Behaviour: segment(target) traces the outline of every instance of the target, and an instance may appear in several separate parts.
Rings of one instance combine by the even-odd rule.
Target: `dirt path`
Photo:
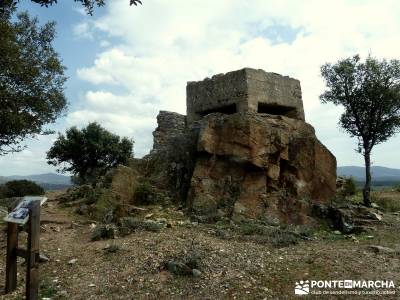
[[[398,254],[376,253],[368,249],[369,245],[380,245],[392,247],[400,246],[400,217],[395,215],[385,216],[390,222],[380,227],[377,231],[353,238],[346,238],[341,235],[316,233],[315,239],[311,241],[303,241],[296,245],[282,248],[277,248],[267,243],[259,243],[246,238],[230,237],[211,226],[187,222],[174,223],[173,228],[165,228],[158,232],[140,231],[114,240],[90,241],[93,224],[73,214],[70,209],[60,208],[57,202],[50,199],[42,210],[42,220],[41,245],[42,253],[49,257],[49,261],[40,265],[40,274],[42,283],[41,296],[56,299],[266,299],[299,299],[294,294],[295,282],[303,279],[334,280],[346,279],[395,280],[397,286],[400,282],[400,263]],[[174,275],[163,269],[163,261],[191,255],[194,250],[198,259],[201,273],[199,277]],[[23,293],[24,284],[23,277],[24,267],[19,262],[19,290],[12,295],[2,297],[6,299],[18,299]],[[5,233],[0,236],[1,257],[5,257]],[[109,253],[103,249],[111,243],[120,248],[114,253]],[[0,287],[4,281],[4,258],[0,262]],[[323,297],[323,299],[349,299],[349,296],[335,297]],[[394,295],[379,298],[396,299]],[[365,299],[364,295],[357,299]],[[400,292],[397,288],[398,297]]]

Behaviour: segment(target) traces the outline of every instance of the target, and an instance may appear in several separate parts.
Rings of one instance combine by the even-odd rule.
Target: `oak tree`
[[[51,133],[44,128],[46,124],[53,123],[64,111],[67,104],[64,92],[64,84],[66,80],[64,73],[65,68],[52,44],[55,36],[55,23],[50,22],[40,26],[37,18],[32,18],[26,13],[18,14],[16,20],[12,20],[16,9],[9,8],[0,12],[0,155],[22,149],[20,142],[29,137],[33,137],[37,135]]]
[[[340,105],[344,107],[344,111],[340,119],[339,123],[342,128],[353,137],[358,138],[358,146],[357,151],[364,156],[366,177],[365,184],[363,191],[363,201],[366,206],[370,206],[371,172],[370,168],[371,164],[371,154],[374,146],[386,141],[400,130],[400,60],[379,60],[369,55],[363,63],[358,55],[352,57],[341,60],[334,64],[327,63],[321,67],[321,74],[326,83],[327,89],[320,97],[323,103],[331,102],[336,105]]]
[[[129,159],[133,157],[133,141],[126,138],[121,138],[103,128],[97,123],[89,123],[86,128],[80,129],[73,127],[67,130],[65,135],[61,134],[47,153],[48,164],[60,167],[58,171],[63,172],[70,172],[74,174],[76,183],[94,183],[98,177],[103,175],[110,169],[120,164],[126,164]]]

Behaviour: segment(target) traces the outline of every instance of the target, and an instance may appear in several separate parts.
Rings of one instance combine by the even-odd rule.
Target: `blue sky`
[[[76,75],[77,69],[91,65],[96,54],[101,51],[100,43],[96,43],[89,39],[83,39],[76,32],[75,26],[91,16],[86,15],[86,14],[81,6],[69,0],[67,1],[59,1],[59,4],[46,8],[29,1],[21,1],[19,7],[19,11],[27,11],[32,16],[37,16],[41,24],[52,21],[57,22],[56,26],[57,36],[54,42],[54,46],[67,69],[66,74],[68,77],[65,92],[70,105],[69,108],[70,111],[79,108],[79,104],[83,91],[87,89],[90,84],[79,79]],[[105,14],[105,8],[97,8],[96,13],[97,18]],[[61,129],[63,126],[63,119],[60,119],[58,123]]]
[[[295,1],[255,0],[250,2],[238,0],[189,0],[185,1],[143,0],[143,6],[129,7],[128,0],[114,0],[109,2],[105,8],[96,9],[94,16],[88,16],[79,5],[70,0],[65,0],[50,8],[43,8],[28,1],[21,1],[20,10],[27,9],[31,15],[37,15],[41,22],[53,20],[57,22],[57,36],[55,46],[67,67],[68,80],[65,91],[70,105],[67,114],[49,127],[62,132],[70,126],[84,126],[90,121],[98,121],[109,130],[135,139],[135,155],[140,157],[148,152],[152,145],[152,132],[156,125],[156,116],[159,110],[168,110],[185,113],[185,86],[187,81],[200,80],[212,75],[247,67],[259,68],[297,78],[301,81],[306,118],[315,128],[319,139],[336,155],[339,165],[363,165],[362,157],[355,152],[356,140],[349,137],[336,126],[342,108],[321,104],[318,97],[325,87],[318,71],[321,64],[360,53],[364,58],[369,52],[378,57],[397,58],[400,51],[400,5],[398,1]],[[20,153],[7,155],[0,158],[0,175],[29,174],[54,171],[53,167],[46,165],[45,154],[57,135],[51,135],[27,141],[27,149]],[[386,143],[375,147],[372,164],[400,168],[400,161],[396,150],[400,147],[399,134]]]

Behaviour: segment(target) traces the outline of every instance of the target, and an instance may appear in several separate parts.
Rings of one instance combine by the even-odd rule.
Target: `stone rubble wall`
[[[169,147],[176,137],[183,135],[186,130],[186,116],[178,113],[166,111],[160,111],[157,117],[158,126],[153,133],[154,140],[153,144],[153,148],[152,152],[156,152],[161,151]]]

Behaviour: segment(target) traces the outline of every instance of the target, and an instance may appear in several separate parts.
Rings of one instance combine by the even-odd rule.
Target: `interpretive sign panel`
[[[27,196],[22,199],[22,200],[4,219],[4,221],[9,222],[16,223],[21,225],[26,224],[29,218],[29,212],[33,205],[34,200],[35,201],[40,201],[40,205],[42,205],[47,199],[46,197],[36,196]]]

